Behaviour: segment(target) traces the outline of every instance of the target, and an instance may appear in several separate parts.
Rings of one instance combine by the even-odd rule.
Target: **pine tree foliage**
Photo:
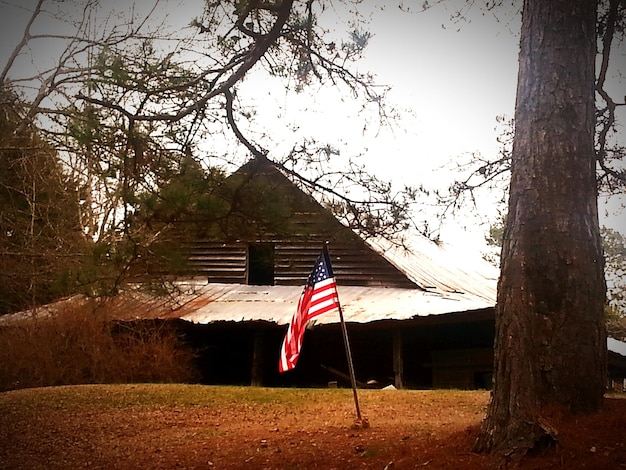
[[[17,96],[9,90],[0,90],[0,314],[41,304],[73,291],[79,281],[79,269],[86,243],[81,224],[85,193],[80,187],[65,171],[57,153],[35,128],[20,126],[23,110]]]

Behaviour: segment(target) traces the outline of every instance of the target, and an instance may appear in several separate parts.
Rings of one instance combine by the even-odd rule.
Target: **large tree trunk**
[[[605,290],[597,208],[594,144],[594,79],[596,2],[592,0],[524,0],[509,207],[504,237],[496,313],[494,388],[481,435],[476,443],[476,450],[519,456],[553,441],[554,436],[547,412],[559,407],[571,413],[595,412],[602,406],[605,382],[606,336],[603,314]]]

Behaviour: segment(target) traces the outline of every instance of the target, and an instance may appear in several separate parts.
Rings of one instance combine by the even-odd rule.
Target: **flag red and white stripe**
[[[279,371],[284,372],[294,368],[299,358],[307,323],[314,317],[338,308],[340,306],[331,264],[327,250],[325,248],[318,258],[300,297],[296,311],[290,323],[281,348],[279,364]]]

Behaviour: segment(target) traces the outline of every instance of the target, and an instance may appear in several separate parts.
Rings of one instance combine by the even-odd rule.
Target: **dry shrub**
[[[180,339],[174,327],[164,322],[108,322],[88,306],[70,307],[52,316],[25,320],[0,326],[0,391],[20,388],[91,383],[187,382],[195,380],[196,376],[192,365],[195,354]]]

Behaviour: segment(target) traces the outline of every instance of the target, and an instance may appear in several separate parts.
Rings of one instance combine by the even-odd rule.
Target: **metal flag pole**
[[[359,404],[357,390],[355,375],[352,358],[347,331],[346,325],[344,320],[341,306],[338,307],[341,326],[344,342],[348,364],[351,382],[355,404],[357,417],[357,420],[362,421]]]
[[[341,327],[343,336],[351,383],[355,404],[357,419],[357,425],[365,427],[368,427],[367,420],[363,420],[361,415],[358,398],[356,381],[352,357],[351,350],[348,337],[347,328],[345,323],[342,309],[338,294],[337,292],[338,309]],[[328,240],[324,245],[324,252],[327,260],[330,260],[328,249]]]

